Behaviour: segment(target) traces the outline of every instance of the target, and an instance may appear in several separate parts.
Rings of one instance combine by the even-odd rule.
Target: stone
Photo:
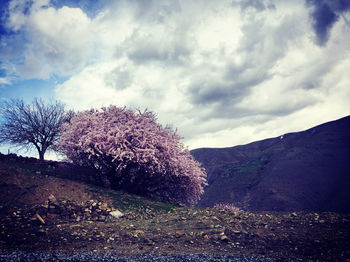
[[[114,210],[116,211],[113,211],[109,213],[109,217],[116,219],[120,218],[124,216],[124,214],[118,210]]]
[[[56,204],[58,203],[57,199],[56,198],[53,194],[50,194],[48,198],[49,202]]]
[[[98,219],[100,221],[105,221],[106,220],[106,216],[99,216]]]
[[[176,232],[175,235],[176,238],[179,238],[185,235],[183,232]]]
[[[108,207],[106,203],[104,203],[100,205],[99,209],[105,211],[109,208]]]
[[[45,222],[43,218],[37,213],[36,212],[35,217],[43,224],[45,224]]]
[[[144,231],[140,230],[136,230],[134,233],[136,236],[137,234],[137,237],[145,234]]]
[[[226,235],[222,235],[224,236],[221,236],[220,240],[224,242],[228,242],[229,240],[227,236]]]

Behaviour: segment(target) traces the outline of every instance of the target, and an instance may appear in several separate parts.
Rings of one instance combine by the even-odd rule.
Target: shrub
[[[219,203],[214,206],[215,209],[225,210],[236,211],[234,212],[238,211],[242,211],[241,209],[233,204],[225,203]]]
[[[168,128],[164,128],[156,122],[156,116],[150,111],[134,111],[113,106],[99,110],[94,109],[78,113],[67,123],[62,126],[59,149],[76,164],[94,167],[100,175],[107,177],[111,184],[112,188],[125,190],[129,192],[149,196],[158,196],[165,200],[182,204],[193,204],[198,201],[206,183],[204,171],[180,141],[181,137]]]

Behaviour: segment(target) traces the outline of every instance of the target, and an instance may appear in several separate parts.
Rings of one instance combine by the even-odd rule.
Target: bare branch
[[[54,103],[46,104],[42,99],[35,98],[31,104],[25,104],[22,99],[13,99],[4,103],[0,120],[0,143],[8,143],[23,147],[34,146],[38,151],[40,159],[44,159],[44,155],[47,149],[53,147],[53,145],[57,140],[60,132],[60,128],[63,123],[69,121],[74,114],[72,111],[66,112],[64,104],[60,102],[56,101]]]

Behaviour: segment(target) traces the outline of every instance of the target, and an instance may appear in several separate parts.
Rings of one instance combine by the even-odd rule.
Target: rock
[[[134,236],[138,237],[144,235],[145,234],[144,231],[141,230],[137,230],[134,232]]]
[[[105,211],[109,208],[108,207],[106,203],[102,203],[99,208],[101,210]]]
[[[50,194],[48,198],[49,202],[50,204],[50,202],[57,205],[58,203],[57,199],[56,198],[53,194]]]
[[[226,235],[240,235],[242,232],[240,230],[228,228],[225,228],[224,233]]]
[[[228,242],[229,240],[227,236],[226,235],[222,235],[220,238],[220,240],[224,242]]]
[[[155,244],[151,239],[145,238],[143,241],[146,245],[151,246],[155,245]]]
[[[240,212],[236,211],[234,211],[233,214],[233,216],[238,217],[240,216]]]
[[[36,212],[35,217],[43,224],[45,224],[45,222],[43,218],[37,213]]]
[[[185,235],[183,232],[176,232],[175,235],[176,238],[179,238]]]
[[[108,217],[110,217],[116,219],[120,218],[124,216],[124,214],[118,210],[116,210],[111,212],[110,212]]]
[[[98,217],[98,220],[101,221],[105,221],[106,220],[106,216],[102,216],[102,215]]]
[[[116,239],[112,237],[110,237],[109,236],[108,241],[114,241]]]

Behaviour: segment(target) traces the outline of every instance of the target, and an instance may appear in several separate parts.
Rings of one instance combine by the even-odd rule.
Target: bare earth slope
[[[205,148],[193,150],[192,154],[207,170],[209,184],[199,205],[203,207],[212,206],[217,203],[231,203],[246,210],[259,211],[273,210],[278,211],[319,211],[350,212],[350,116],[318,126],[302,132],[291,133],[278,137],[255,142],[245,145],[228,148]]]

